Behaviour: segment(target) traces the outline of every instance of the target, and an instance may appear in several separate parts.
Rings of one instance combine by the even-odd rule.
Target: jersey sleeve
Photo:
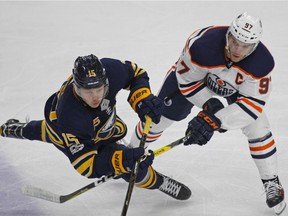
[[[194,53],[198,55],[197,47],[194,44],[208,28],[198,30],[191,35],[188,39],[182,52],[181,55],[176,64],[176,76],[178,83],[178,87],[182,95],[189,101],[196,106],[201,108],[204,103],[211,97],[211,93],[209,91],[205,86],[204,79],[209,71],[208,68],[203,67],[195,61],[194,62],[192,57]]]
[[[125,61],[126,65],[128,66],[129,70],[133,75],[133,77],[130,82],[127,88],[125,89],[130,90],[130,93],[127,100],[133,109],[135,112],[136,110],[136,106],[138,102],[148,97],[151,93],[150,85],[149,82],[149,78],[147,72],[136,64],[132,62],[128,61]]]
[[[105,58],[100,60],[104,65],[107,70],[109,70],[109,91],[116,95],[121,89],[124,89],[130,91],[130,93],[127,100],[133,109],[135,110],[135,107],[139,99],[142,99],[149,96],[151,93],[148,74],[145,70],[137,65],[137,64],[127,60],[125,61],[116,60],[116,59]]]
[[[147,72],[142,68],[137,65],[137,64],[130,61],[125,61],[125,63],[129,71],[132,76],[132,78],[128,84],[129,85],[125,88],[128,90],[133,91],[134,89],[138,89],[142,87],[145,87],[150,88],[149,79]]]
[[[62,125],[61,123],[58,127],[62,137],[63,143],[64,141],[65,151],[64,149],[66,155],[69,159],[71,164],[78,173],[88,178],[95,177],[95,165],[94,160],[98,153],[98,148],[99,146],[93,143],[93,125],[86,123],[78,118],[78,121],[74,121],[72,125],[69,121],[68,123],[62,121]]]
[[[242,128],[248,125],[254,121],[260,116],[269,97],[272,87],[270,74],[262,78],[256,79],[250,76],[248,76],[246,80],[242,83],[239,89],[239,93],[235,101],[226,107],[215,114],[221,121],[223,129],[237,129]]]

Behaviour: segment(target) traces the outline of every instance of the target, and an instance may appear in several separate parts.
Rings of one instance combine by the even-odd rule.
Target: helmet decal
[[[254,44],[254,43],[258,44],[262,35],[262,23],[260,19],[247,14],[247,12],[244,13],[240,15],[234,20],[229,28],[228,32],[232,34],[235,38],[245,43]]]
[[[233,35],[232,36],[241,42],[253,45],[251,50],[246,56],[246,57],[252,53],[257,47],[259,43],[262,36],[263,31],[262,28],[262,23],[260,19],[249,15],[246,11],[238,16],[237,17],[231,24],[226,34],[226,49],[229,53],[228,40],[229,36]]]

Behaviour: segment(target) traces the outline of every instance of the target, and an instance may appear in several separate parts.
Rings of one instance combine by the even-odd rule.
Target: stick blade
[[[51,192],[45,190],[37,187],[35,187],[31,185],[24,185],[21,189],[22,193],[25,195],[41,199],[56,203],[61,203],[60,200],[60,196]]]

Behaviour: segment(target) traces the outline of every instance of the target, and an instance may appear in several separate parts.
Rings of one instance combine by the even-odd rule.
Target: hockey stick
[[[131,198],[132,193],[136,179],[139,169],[139,165],[141,161],[141,158],[140,158],[136,161],[134,169],[131,173],[129,181],[129,183],[125,199],[124,204],[122,210],[121,216],[126,216]],[[152,123],[152,119],[148,116],[146,116],[146,120],[139,146],[140,147],[144,148],[145,146],[146,139],[150,129],[150,127]]]
[[[102,184],[114,178],[120,176],[118,175],[111,174],[111,175],[101,177],[101,178],[69,194],[65,195],[59,195],[40,188],[32,186],[33,185],[27,185],[22,188],[22,193],[26,195],[45,200],[57,203],[64,203],[84,193],[93,188],[97,187]],[[181,144],[186,141],[186,137],[177,140],[154,151],[154,155],[157,156],[164,153]]]

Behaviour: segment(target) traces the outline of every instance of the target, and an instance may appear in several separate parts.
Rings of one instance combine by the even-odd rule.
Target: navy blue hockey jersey
[[[89,177],[94,177],[98,175],[94,171],[94,160],[98,150],[102,146],[106,144],[115,142],[125,136],[127,131],[125,123],[117,116],[116,109],[116,96],[119,91],[123,89],[130,90],[129,101],[135,91],[142,88],[150,89],[148,76],[146,72],[135,64],[128,61],[122,62],[118,60],[107,58],[103,58],[101,61],[106,71],[108,79],[109,85],[108,93],[98,108],[90,108],[76,93],[73,84],[73,77],[71,76],[63,84],[59,91],[52,95],[47,101],[45,107],[45,126],[46,140],[51,142],[68,157],[75,169],[82,175]]]

